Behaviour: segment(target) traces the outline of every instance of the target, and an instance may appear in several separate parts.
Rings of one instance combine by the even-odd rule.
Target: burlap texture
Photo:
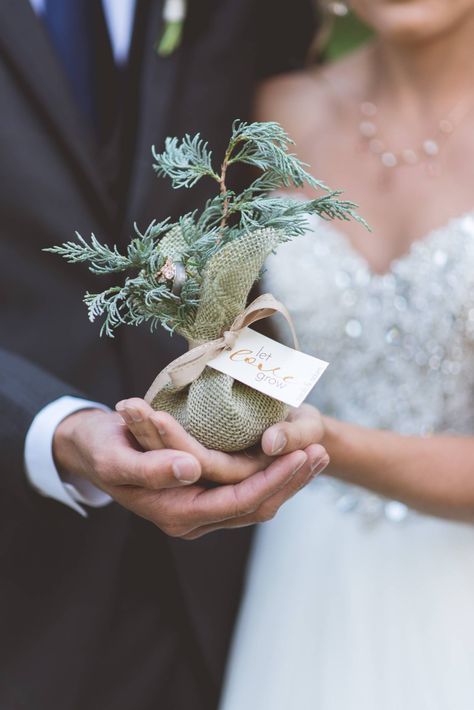
[[[184,389],[178,390],[169,385],[159,392],[150,403],[155,410],[168,411],[192,435],[208,448],[224,451],[239,451],[258,443],[264,430],[287,417],[288,409],[286,405],[236,381],[231,377],[207,367],[201,375]],[[246,235],[226,245],[210,259],[204,273],[200,300],[194,324],[185,330],[178,331],[193,345],[220,337],[246,305],[249,293],[260,272],[266,258],[282,240],[273,229],[263,229]],[[177,260],[184,246],[180,233],[169,234],[160,244],[163,254]]]

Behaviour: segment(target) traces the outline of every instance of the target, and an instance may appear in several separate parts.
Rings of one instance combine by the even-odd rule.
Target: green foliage
[[[161,154],[156,152],[155,147],[151,148],[155,162],[154,168],[158,176],[165,176],[169,177],[175,190],[182,187],[191,188],[202,178],[207,175],[219,181],[219,176],[212,170],[212,155],[208,148],[208,144],[201,139],[199,134],[193,137],[187,135],[180,141],[176,138],[167,138],[165,142],[165,150]]]
[[[158,175],[169,178],[174,188],[192,188],[203,176],[217,182],[217,194],[206,203],[202,211],[184,215],[175,224],[167,220],[160,223],[153,222],[142,235],[135,226],[136,235],[122,255],[115,245],[111,248],[102,244],[92,235],[89,243],[77,233],[77,240],[45,250],[61,255],[69,262],[88,262],[90,271],[97,274],[127,273],[122,284],[96,294],[85,294],[90,321],[104,316],[101,332],[111,337],[115,328],[123,324],[139,325],[146,322],[152,330],[160,324],[170,331],[191,326],[199,302],[203,273],[211,257],[228,242],[239,238],[250,231],[264,227],[275,229],[282,242],[298,236],[307,231],[307,214],[319,214],[323,219],[362,220],[355,213],[353,203],[339,199],[339,192],[332,191],[308,173],[304,164],[288,150],[292,142],[280,125],[273,122],[247,124],[236,120],[220,169],[215,170],[208,144],[198,135],[167,139],[162,154],[153,149],[154,168]],[[256,168],[261,174],[239,195],[226,188],[226,176],[233,165],[242,163]],[[292,199],[285,194],[274,194],[280,190],[306,186],[322,190],[325,194],[314,200]],[[183,264],[186,278],[180,292],[173,288],[173,277],[167,274],[165,266]],[[171,236],[178,234],[180,246],[179,254],[170,253]]]
[[[292,185],[296,187],[302,187],[305,183],[313,187],[323,187],[322,183],[316,180],[305,170],[306,166],[295,156],[288,152],[288,147],[292,142],[281,126],[275,122],[247,123],[235,122],[228,150],[229,164],[238,163],[243,163],[251,165],[262,171],[263,175],[259,184],[266,179],[274,181],[281,187],[288,187]]]
[[[325,52],[325,59],[331,61],[339,58],[344,55],[357,49],[368,41],[374,34],[354,13],[350,12],[345,16],[336,18],[328,46]]]

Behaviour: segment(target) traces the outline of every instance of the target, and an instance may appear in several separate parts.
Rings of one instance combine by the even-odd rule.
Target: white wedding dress
[[[282,508],[276,518],[258,529],[233,645],[221,710],[474,710],[474,526],[446,521],[411,511],[401,504],[321,476]],[[314,232],[283,246],[269,261],[263,288],[284,301],[292,314],[304,351],[331,362],[309,399],[325,413],[358,424],[421,436],[442,432],[474,434],[474,213],[457,218],[414,244],[408,254],[394,262],[386,275],[375,275],[337,228],[314,217]]]

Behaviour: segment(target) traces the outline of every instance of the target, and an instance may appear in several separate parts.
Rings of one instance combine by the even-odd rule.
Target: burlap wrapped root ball
[[[229,452],[242,450],[257,444],[268,427],[286,418],[289,409],[286,405],[239,382],[227,375],[206,367],[202,374],[189,385],[179,391],[170,384],[153,396],[150,403],[153,409],[168,412],[193,436],[208,448]],[[192,346],[221,337],[245,307],[251,289],[259,275],[266,258],[281,241],[278,233],[271,229],[261,229],[230,242],[211,258],[204,271],[201,295],[194,323],[189,329],[179,331]],[[174,259],[179,257],[181,236],[177,233],[166,238],[160,248]]]

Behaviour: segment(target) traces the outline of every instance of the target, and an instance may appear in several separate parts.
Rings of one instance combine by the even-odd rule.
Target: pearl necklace
[[[378,109],[375,103],[368,101],[364,101],[359,106],[361,117],[359,124],[359,130],[360,134],[367,144],[368,150],[379,159],[383,166],[390,169],[401,165],[412,166],[425,162],[431,175],[437,175],[437,170],[433,163],[442,148],[461,121],[465,118],[471,107],[472,102],[463,101],[457,104],[447,116],[439,121],[433,135],[423,140],[418,148],[407,147],[399,151],[391,150],[380,136],[376,120]]]

